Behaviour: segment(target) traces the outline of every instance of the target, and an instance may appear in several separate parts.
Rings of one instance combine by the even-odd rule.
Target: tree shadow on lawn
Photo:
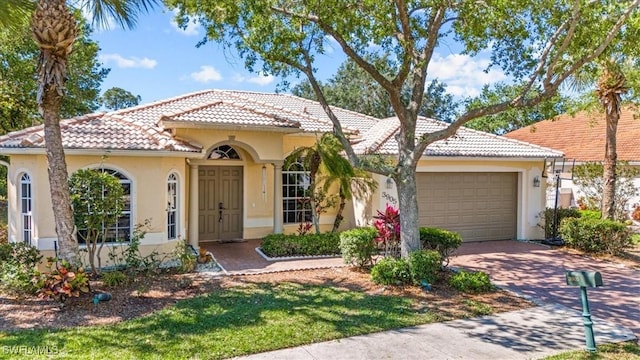
[[[416,312],[412,300],[396,296],[373,295],[360,292],[338,289],[328,286],[310,285],[288,282],[279,284],[265,283],[256,283],[233,287],[195,298],[182,301],[153,315],[111,326],[50,331],[40,330],[8,333],[6,337],[0,337],[0,346],[54,346],[62,351],[63,358],[103,357],[108,358],[190,357],[221,358],[264,351],[430,322],[436,320],[433,314]]]

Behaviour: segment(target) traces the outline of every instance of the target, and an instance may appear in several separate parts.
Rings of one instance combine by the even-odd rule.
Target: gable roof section
[[[563,151],[566,157],[580,161],[600,161],[604,160],[606,129],[604,114],[593,114],[585,112],[580,112],[574,116],[562,115],[554,119],[545,120],[511,132],[505,135],[506,137],[557,149]],[[622,109],[621,116],[617,129],[617,156],[619,160],[634,161],[640,161],[640,148],[639,144],[640,132],[640,119],[634,119],[634,110],[627,107]]]
[[[486,157],[519,158],[533,158],[556,157],[562,156],[561,152],[547,148],[479,131],[461,127],[453,137],[432,143],[425,149],[424,156]],[[394,137],[399,130],[399,122],[397,118],[390,118],[380,121],[379,125],[371,129],[362,136],[366,139],[355,146],[355,151],[362,154],[373,153],[388,155],[398,155],[398,144]],[[416,136],[444,129],[449,124],[444,122],[419,116],[416,131]]]
[[[205,90],[168,99],[110,112],[95,113],[61,121],[61,125],[64,147],[68,149],[151,150],[190,152],[200,152],[202,147],[174,137],[168,129],[181,127],[212,126],[241,128],[258,130],[308,132],[327,132],[332,130],[332,124],[320,106],[315,102],[290,95],[221,90]],[[41,125],[0,136],[0,149],[44,148],[44,131]],[[375,118],[338,108],[333,108],[339,118],[343,121],[344,132],[357,135],[361,130],[373,127],[377,121]]]

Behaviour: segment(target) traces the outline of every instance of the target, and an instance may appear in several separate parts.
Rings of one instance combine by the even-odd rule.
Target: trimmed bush
[[[544,223],[542,226],[545,232],[545,238],[548,239],[553,237],[554,208],[547,208],[544,213]],[[562,220],[566,218],[580,218],[580,213],[578,209],[568,208],[557,208],[558,224],[558,233],[560,233],[560,224],[562,224]]]
[[[111,287],[115,287],[126,284],[128,280],[127,275],[120,271],[115,271],[105,272],[101,275],[104,285]]]
[[[263,253],[270,257],[303,256],[332,255],[340,254],[340,237],[338,233],[325,233],[321,234],[306,234],[302,235],[290,234],[271,234],[263,238],[261,246]]]
[[[419,229],[421,245],[423,249],[433,250],[437,251],[440,255],[442,263],[442,266],[446,267],[448,265],[450,257],[453,253],[462,243],[462,239],[459,233],[437,228],[423,227]]]
[[[371,271],[371,278],[374,283],[382,285],[405,285],[411,283],[411,274],[409,262],[405,259],[397,259],[390,257],[388,257],[383,259],[374,265]]]
[[[618,255],[631,246],[631,230],[623,223],[610,220],[583,218],[570,218],[563,221],[560,228],[560,233],[567,246],[581,250],[590,253],[594,253],[598,254],[603,253],[614,255]]]
[[[354,265],[361,268],[371,266],[373,263],[373,257],[378,251],[375,239],[377,235],[377,229],[370,227],[365,227],[363,228],[357,228],[345,231],[340,234],[340,248],[343,259],[345,263]]]
[[[10,294],[20,296],[33,294],[38,290],[37,286],[32,283],[32,279],[37,273],[36,267],[42,258],[42,256],[36,248],[24,243],[8,243],[4,244],[0,244],[0,289]]]
[[[411,253],[409,257],[409,263],[411,276],[414,284],[419,285],[421,284],[421,280],[424,280],[431,284],[435,283],[437,272],[440,270],[442,261],[439,252],[432,250],[420,250]]]
[[[602,215],[600,211],[594,210],[579,210],[579,217],[583,219],[593,219],[597,220],[602,218]]]
[[[450,285],[459,291],[467,293],[483,293],[493,291],[494,287],[491,283],[488,274],[481,271],[475,272],[468,272],[463,270],[453,275],[449,281]]]

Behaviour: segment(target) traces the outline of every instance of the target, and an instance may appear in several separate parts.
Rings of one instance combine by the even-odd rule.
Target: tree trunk
[[[66,160],[63,148],[59,117],[62,97],[51,85],[46,84],[42,97],[42,113],[44,121],[44,130],[48,168],[48,174],[54,219],[58,241],[58,257],[75,265],[79,265],[78,248],[75,229],[74,218],[71,203]]]
[[[406,258],[412,252],[420,249],[419,228],[419,212],[416,191],[416,182],[415,167],[408,164],[398,167],[398,178],[395,179],[397,187],[400,213],[401,249],[401,257]]]
[[[616,176],[616,164],[617,160],[616,145],[616,139],[617,127],[620,115],[617,106],[605,107],[606,117],[606,138],[605,155],[603,167],[603,182],[602,209],[602,218],[614,220],[615,215],[615,198]]]
[[[346,205],[346,197],[342,188],[340,188],[339,193],[340,201],[339,205],[334,222],[333,227],[331,232],[336,232],[338,229],[343,220],[343,212]]]

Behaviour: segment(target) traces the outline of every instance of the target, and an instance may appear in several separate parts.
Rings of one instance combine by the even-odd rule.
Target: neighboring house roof
[[[438,141],[428,145],[424,153],[425,156],[452,156],[475,157],[494,157],[517,158],[528,157],[533,158],[556,157],[562,156],[561,152],[551,149],[467,128],[461,126],[453,137]],[[380,121],[377,126],[362,135],[365,139],[354,147],[358,153],[372,153],[388,155],[398,155],[398,145],[395,136],[399,130],[399,120],[395,118],[389,118]],[[416,130],[416,137],[445,128],[450,124],[429,118],[419,117]]]
[[[567,158],[579,161],[600,161],[604,160],[606,129],[604,114],[596,114],[581,112],[574,116],[562,115],[556,118],[542,121],[511,132],[505,135],[506,137],[553,148],[563,151]],[[640,147],[637,140],[640,136],[640,120],[634,118],[634,109],[623,107],[617,129],[617,160],[640,161]]]
[[[332,123],[319,103],[287,94],[264,93],[228,90],[206,90],[155,102],[110,112],[95,113],[61,121],[64,148],[70,149],[170,151],[175,152],[201,152],[201,146],[175,137],[170,130],[176,128],[210,127],[291,132],[332,132]],[[553,150],[462,127],[453,138],[436,142],[428,146],[425,155],[430,156],[502,157],[555,157],[563,155]],[[400,127],[397,118],[380,119],[336,107],[332,107],[345,132],[355,136],[357,153],[376,153],[389,155],[398,154],[398,146],[394,136]],[[0,150],[35,148],[45,148],[43,126],[37,126],[0,136]],[[419,118],[416,136],[444,128],[447,124],[433,119]]]

